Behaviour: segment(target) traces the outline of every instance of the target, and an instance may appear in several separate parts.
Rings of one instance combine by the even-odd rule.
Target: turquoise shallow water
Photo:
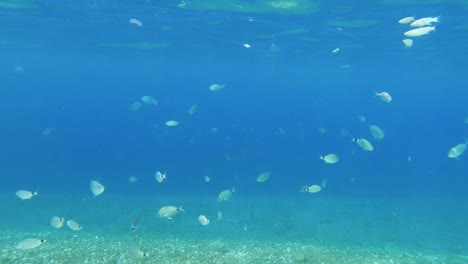
[[[295,197],[242,197],[236,192],[237,197],[226,203],[218,203],[214,197],[184,196],[129,196],[105,195],[95,198],[89,195],[63,196],[40,195],[28,201],[22,201],[11,195],[3,195],[0,207],[2,214],[0,223],[4,228],[0,233],[1,256],[0,263],[466,263],[468,259],[468,233],[465,227],[467,216],[466,200],[454,198],[439,198],[418,197],[393,199],[387,198],[329,198],[318,195],[299,195]],[[72,231],[66,226],[58,230],[49,226],[50,218],[55,215],[76,220],[84,227],[81,231]],[[161,206],[172,205],[183,205],[187,213],[181,213],[171,220],[156,218],[156,212]],[[23,251],[15,249],[16,243],[28,237],[47,239],[46,243],[34,249]],[[134,234],[130,230],[132,217],[142,215],[141,225]],[[197,220],[200,213],[212,220],[208,226],[201,226]],[[150,255],[145,259],[132,253],[135,247]],[[216,220],[218,210],[224,214],[220,221]]]
[[[468,136],[468,81],[466,73],[468,37],[467,0],[407,0],[345,1],[305,0],[120,0],[0,0],[0,264],[71,263],[220,263],[409,264],[468,264],[467,153],[460,153],[457,159],[448,154],[453,147],[466,144]],[[440,18],[431,34],[415,38],[413,47],[403,47],[404,33],[414,27],[397,22],[407,16]],[[66,226],[58,230],[49,225],[53,215],[75,220],[84,228],[76,233]],[[157,209],[167,205],[182,206],[187,210],[171,220],[156,218]],[[37,248],[21,251],[14,246],[28,237],[48,240]],[[227,204],[215,201],[221,190],[235,186],[237,191]],[[90,180],[99,180],[105,187],[105,192],[95,199],[89,190]],[[39,191],[39,196],[25,202],[15,197],[15,190]],[[298,192],[301,186],[322,183],[325,188],[315,195]],[[327,164],[318,157],[329,154],[339,155],[339,163]],[[136,234],[129,231],[133,217],[143,216]],[[167,181],[161,184],[155,181],[155,171],[168,172]],[[374,151],[367,151],[357,144],[365,139],[373,145]],[[254,181],[263,172],[272,173],[266,183]],[[202,213],[212,221],[204,227],[196,220]],[[385,134],[376,137],[370,129],[377,125]],[[384,91],[392,96],[391,101],[374,96]],[[176,120],[179,126],[166,126],[168,120]],[[139,179],[131,186],[128,180],[131,175]],[[159,104],[147,104],[148,95]],[[208,88],[215,84],[223,89],[216,91]],[[188,110],[197,105],[196,114]],[[224,217],[217,222],[218,211]],[[142,24],[130,23],[137,18]]]

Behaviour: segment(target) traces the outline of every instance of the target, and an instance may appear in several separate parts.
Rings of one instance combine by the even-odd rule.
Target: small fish
[[[437,17],[428,17],[419,19],[411,23],[410,26],[415,27],[422,27],[432,25],[432,23],[437,23],[441,22],[439,20],[440,17],[439,16]]]
[[[128,178],[128,182],[132,184],[137,182],[138,180],[139,179],[135,176],[129,176]]]
[[[133,218],[131,226],[131,230],[134,234],[136,231],[139,227],[141,222],[142,216],[143,215],[137,215]]]
[[[369,130],[371,134],[374,138],[375,139],[379,140],[383,139],[385,134],[384,133],[382,129],[375,125],[370,125],[369,128]]]
[[[150,96],[142,96],[140,99],[145,103],[150,105],[154,105],[156,108],[158,105],[158,101],[154,98]]]
[[[362,123],[365,123],[366,119],[364,116],[360,115],[358,117],[357,115],[357,119]]]
[[[233,189],[227,189],[222,191],[218,196],[218,202],[222,202],[230,200],[230,199],[235,191],[235,187],[231,188]]]
[[[44,136],[47,136],[51,134],[55,131],[55,128],[51,127],[47,128],[45,128],[42,133]]]
[[[210,223],[209,219],[205,216],[204,215],[200,215],[198,218],[199,223],[204,226],[208,225]]]
[[[410,30],[405,32],[404,35],[408,37],[417,37],[429,34],[430,32],[435,31],[435,27],[433,26],[427,26],[425,27],[421,27],[416,29]]]
[[[155,178],[158,183],[162,183],[162,182],[167,180],[166,173],[165,171],[164,174],[159,171],[157,171],[155,175]]]
[[[211,91],[218,91],[224,88],[226,86],[224,85],[217,84],[213,84],[211,85],[210,85],[208,89]]]
[[[383,101],[387,103],[391,102],[392,100],[392,96],[387,92],[375,92],[375,93],[374,97],[378,97]]]
[[[363,138],[353,138],[353,141],[357,143],[361,148],[367,151],[373,151],[374,149],[371,143],[367,140]]]
[[[194,115],[198,110],[198,104],[195,104],[193,105],[189,108],[188,113],[190,115]]]
[[[187,6],[188,5],[186,1],[180,1],[179,4],[176,5],[180,8],[184,8],[184,10]]]
[[[265,173],[261,173],[257,178],[256,181],[260,183],[263,183],[267,181],[270,177],[270,173],[268,172],[263,172]]]
[[[340,52],[340,48],[336,48],[331,52],[334,54],[338,54],[336,53]]]
[[[170,120],[166,122],[165,121],[165,125],[169,127],[175,127],[179,125],[179,122],[174,120]]]
[[[145,258],[149,257],[149,254],[145,252],[144,252],[138,248],[132,246],[132,247],[129,248],[131,253],[134,257],[141,258]]]
[[[178,207],[174,206],[165,206],[160,208],[157,214],[157,217],[169,219],[171,219],[176,216],[179,212],[186,212],[183,208],[183,206]]]
[[[204,176],[204,181],[207,183],[209,183],[211,180],[209,176]]]
[[[19,190],[16,192],[16,196],[22,200],[28,200],[32,198],[33,197],[38,195],[38,192],[33,192],[25,190]]]
[[[249,201],[248,203],[250,215],[251,216],[251,220],[254,221],[255,219],[255,215],[252,201]]]
[[[132,24],[134,24],[140,27],[144,26],[142,25],[144,24],[140,21],[134,18],[130,18],[132,19],[129,19],[129,23]]]
[[[321,183],[321,187],[324,188],[328,185],[328,179],[327,178],[323,178]]]
[[[99,182],[95,180],[91,180],[90,185],[90,189],[94,196],[95,197],[99,196],[100,195],[105,191],[105,187]]]
[[[409,48],[413,46],[413,40],[411,39],[403,39],[402,41],[404,45],[405,48]]]
[[[68,220],[67,223],[67,225],[70,229],[74,231],[78,231],[82,230],[82,226],[74,220]]]
[[[403,18],[398,21],[399,24],[408,24],[413,22],[414,20],[415,22],[415,17],[413,16],[409,17],[407,17]]]
[[[317,193],[321,191],[322,189],[323,188],[319,185],[312,185],[308,186],[304,186],[301,188],[301,192],[312,193]]]
[[[140,102],[133,102],[135,103],[131,103],[133,104],[129,106],[128,110],[131,111],[136,111],[140,109],[141,109],[142,105]]]
[[[218,211],[217,214],[217,221],[219,222],[223,219],[223,215],[222,212]]]
[[[28,239],[25,239],[16,244],[15,248],[21,250],[26,250],[35,248],[46,242],[46,240],[44,239],[30,238],[26,238]]]
[[[321,134],[325,134],[327,131],[327,129],[323,127],[319,127],[318,129],[317,127],[317,132]]]
[[[64,224],[64,218],[62,217],[53,216],[51,220],[50,225],[55,228],[58,229],[62,228]]]
[[[458,144],[450,149],[448,152],[448,157],[450,158],[459,159],[459,158],[465,151],[467,149],[468,139],[464,141],[466,142],[464,143]]]
[[[339,157],[335,154],[328,154],[324,156],[320,156],[320,159],[324,161],[325,163],[329,164],[333,164],[338,162],[339,161]]]

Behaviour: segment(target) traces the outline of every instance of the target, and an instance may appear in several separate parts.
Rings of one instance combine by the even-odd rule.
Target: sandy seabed
[[[118,263],[249,263],[384,264],[444,264],[468,264],[468,230],[465,226],[467,218],[466,209],[460,207],[465,201],[449,199],[358,199],[283,197],[273,201],[271,197],[238,198],[224,204],[218,204],[210,197],[142,197],[108,196],[98,200],[87,197],[66,196],[62,197],[34,197],[39,199],[25,202],[9,197],[1,199],[0,208],[2,212],[0,236],[0,264],[26,264],[45,263],[49,264]],[[171,220],[156,218],[157,209],[168,204],[183,205],[187,212]],[[76,220],[84,227],[81,231],[74,231],[65,226],[57,230],[50,226],[50,218],[55,215]],[[27,250],[16,249],[15,245],[24,238],[38,238],[48,240],[38,247]],[[141,225],[135,234],[129,230],[134,215],[142,215]],[[208,226],[198,224],[197,216],[204,213],[212,220]],[[219,221],[215,220],[220,210],[224,217]],[[144,251],[148,256],[141,256]]]

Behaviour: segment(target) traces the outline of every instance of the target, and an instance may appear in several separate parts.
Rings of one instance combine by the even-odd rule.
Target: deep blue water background
[[[329,11],[333,3],[322,3],[319,13],[302,16],[263,14],[242,14],[185,10],[166,3],[138,1],[116,4],[109,1],[40,1],[34,9],[0,9],[0,121],[0,159],[1,191],[12,193],[19,189],[39,190],[43,193],[87,193],[90,179],[100,178],[109,193],[152,193],[216,195],[221,190],[235,186],[241,195],[299,195],[301,185],[318,183],[326,176],[330,184],[321,195],[338,196],[465,195],[468,184],[468,166],[466,153],[458,160],[448,159],[447,150],[468,138],[468,126],[463,120],[468,116],[467,31],[455,28],[467,22],[466,7],[450,2],[446,4],[399,6],[355,3],[351,12],[338,14]],[[401,40],[408,27],[396,22],[407,15],[426,16],[442,16],[440,25],[429,36],[416,39],[413,49],[404,49]],[[369,138],[368,123],[379,125],[387,134],[381,142],[374,141],[375,151],[367,154],[351,141],[351,136]],[[325,20],[377,19],[382,23],[364,28],[338,28],[324,25]],[[171,47],[156,49],[140,49],[98,46],[103,42],[168,42]],[[151,95],[160,101],[157,109],[145,104],[140,111],[130,112],[127,107],[144,95]],[[318,159],[318,154],[335,153],[342,158],[336,165],[327,165]],[[375,91],[389,91],[395,100],[387,104],[373,97]],[[278,34],[273,38],[255,38],[259,35],[271,35],[295,28],[310,30],[302,34]],[[156,170],[168,171],[168,180],[164,186],[153,181]],[[271,180],[261,186],[254,179],[264,170],[272,173]],[[226,88],[214,94],[207,89],[213,83],[226,84]],[[163,123],[171,118],[182,121],[180,127],[166,128]],[[186,112],[192,104],[199,104],[199,112],[189,117]],[[141,29],[127,22],[134,17],[145,23]],[[139,182],[130,187],[126,178],[137,175]],[[52,126],[56,130],[49,136],[42,135],[42,130]],[[202,180],[205,174],[213,179],[208,187]],[[359,114],[368,120],[364,125],[357,120]],[[349,136],[340,136],[342,128],[350,132]],[[327,134],[317,133],[319,127],[326,128]],[[271,51],[272,42],[279,47],[279,51]],[[338,54],[330,53],[336,47],[342,48]],[[303,37],[316,38],[314,42],[304,41]],[[216,135],[210,131],[212,127],[220,128]],[[253,48],[245,49],[242,43],[250,43]],[[25,72],[13,71],[20,64]],[[168,24],[174,30],[160,30]],[[279,135],[279,128],[285,129],[285,135]],[[225,160],[227,152],[233,161]]]

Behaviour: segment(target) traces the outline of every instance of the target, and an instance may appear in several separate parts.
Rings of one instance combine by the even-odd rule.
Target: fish
[[[409,48],[413,46],[413,40],[411,39],[403,39],[402,41],[404,45],[405,48]]]
[[[375,92],[375,93],[374,97],[378,97],[383,101],[387,103],[391,102],[392,100],[392,96],[387,92]]]
[[[154,98],[150,96],[143,96],[140,98],[144,103],[148,104],[153,105],[156,107],[158,106],[158,101]]]
[[[371,134],[374,138],[375,139],[379,140],[383,139],[385,134],[384,134],[383,130],[376,125],[370,125],[369,128],[369,130]]]
[[[265,173],[261,173],[257,178],[256,181],[260,183],[263,183],[267,181],[270,177],[270,173],[268,172],[263,172]]]
[[[174,127],[179,125],[179,122],[174,120],[170,120],[166,122],[165,121],[165,125],[169,127]]]
[[[145,258],[149,257],[149,254],[146,252],[145,252],[138,248],[131,246],[129,249],[133,256],[137,257],[138,258]]]
[[[405,32],[404,35],[408,37],[417,37],[429,34],[430,32],[435,31],[435,27],[433,26],[427,26],[425,27],[421,27],[416,29],[410,30]]]
[[[327,178],[323,178],[321,182],[321,187],[324,188],[328,185],[328,179]]]
[[[409,16],[411,17],[406,17],[399,20],[398,23],[401,24],[408,24],[413,22],[414,20],[415,22],[415,17],[413,16]]]
[[[135,102],[131,104],[128,109],[130,111],[136,111],[140,109],[141,109],[142,105],[140,102]]]
[[[210,223],[209,219],[205,216],[204,215],[200,215],[198,218],[199,223],[204,226],[208,225]]]
[[[204,181],[207,183],[209,183],[211,180],[209,176],[204,176]]]
[[[157,217],[169,219],[171,219],[176,216],[179,212],[186,212],[183,208],[183,206],[178,207],[174,206],[165,206],[160,208],[157,214]]]
[[[135,176],[129,176],[128,178],[128,182],[132,184],[137,182],[138,180],[139,179]]]
[[[222,191],[218,196],[218,202],[224,202],[230,200],[230,199],[235,191],[235,187],[231,188],[233,189],[227,189]]]
[[[339,157],[335,154],[328,154],[324,156],[320,156],[320,159],[324,161],[325,163],[329,164],[333,164],[338,162],[339,161]]]
[[[15,248],[21,250],[26,250],[35,248],[46,242],[46,240],[44,239],[30,238],[26,238],[28,239],[25,239],[16,244]]]
[[[250,216],[251,216],[251,220],[253,221],[255,220],[255,216],[254,212],[253,205],[252,201],[248,201]]]
[[[459,159],[459,158],[465,151],[467,149],[468,139],[467,140],[466,138],[465,143],[458,144],[450,149],[447,154],[449,158]]]
[[[77,222],[74,220],[69,220],[67,221],[67,225],[71,230],[75,231],[79,231],[82,230],[82,226]]]
[[[50,224],[53,227],[59,229],[63,227],[64,223],[64,219],[63,217],[59,217],[56,216],[52,217]]]
[[[167,180],[166,173],[167,172],[162,173],[159,171],[157,171],[155,175],[155,178],[158,183],[162,183],[162,182]]]
[[[190,115],[194,115],[198,110],[198,104],[195,104],[193,105],[189,108],[188,113]]]
[[[371,143],[367,140],[363,138],[353,138],[353,141],[357,143],[361,148],[367,151],[373,151],[374,149]]]
[[[131,230],[134,234],[136,231],[139,227],[141,222],[142,216],[143,215],[137,215],[134,217],[133,218],[131,226]]]
[[[38,195],[38,192],[33,192],[25,190],[19,190],[16,192],[16,196],[22,200],[28,200],[32,198],[33,197]]]
[[[416,20],[410,24],[410,26],[415,27],[422,27],[432,25],[432,23],[437,23],[441,22],[439,20],[440,17],[438,16],[436,17],[429,17],[421,18],[417,20]]]
[[[47,128],[45,128],[42,133],[44,136],[47,136],[51,134],[55,131],[55,128],[51,127]]]
[[[211,91],[218,91],[224,88],[225,87],[224,83],[223,85],[217,84],[214,84],[210,85],[208,89]]]
[[[143,25],[144,24],[140,21],[134,18],[130,18],[132,19],[129,19],[129,23],[132,24],[134,24],[138,26],[138,27],[142,27]]]
[[[105,187],[101,183],[96,180],[91,180],[90,183],[90,189],[94,196],[95,197],[96,197],[100,195],[105,191]]]
[[[364,116],[360,115],[358,117],[357,115],[357,119],[362,123],[365,123],[366,119]]]
[[[308,186],[304,186],[301,188],[301,192],[312,193],[317,193],[321,191],[322,189],[323,188],[319,185],[312,185]]]
[[[217,214],[217,221],[219,222],[223,219],[223,215],[222,212],[218,211]]]

